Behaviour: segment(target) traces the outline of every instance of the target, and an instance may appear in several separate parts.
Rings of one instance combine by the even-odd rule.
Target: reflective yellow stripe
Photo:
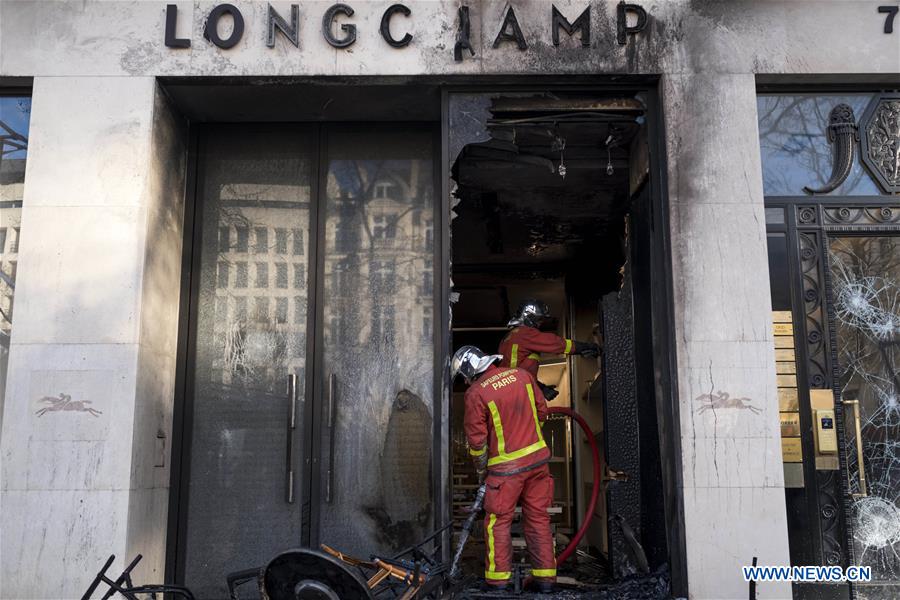
[[[531,575],[535,577],[555,577],[557,573],[556,569],[555,568],[551,569],[531,569]]]
[[[508,580],[511,576],[511,572],[503,572],[485,571],[485,578],[489,580]]]
[[[565,354],[569,354],[570,353],[572,348],[573,342],[570,338],[565,340],[566,343],[564,352]]]
[[[498,442],[498,455],[503,456],[505,452],[505,442],[500,415],[495,402],[492,401],[488,403],[488,407],[491,413],[495,432]],[[492,459],[488,462],[492,465],[491,461],[496,459]]]
[[[539,441],[521,449],[507,454],[501,454],[488,460],[488,466],[491,466],[521,458],[546,447],[544,440],[539,440]]]
[[[471,449],[469,451],[471,456],[480,456],[482,455],[486,452],[487,448],[486,446],[480,449],[469,448]]]
[[[539,361],[540,361],[540,355],[535,353],[534,353],[527,355],[527,358],[532,360]]]
[[[537,436],[539,441],[543,441],[542,431],[538,415],[536,409],[536,403],[532,384],[526,384],[526,389],[528,394],[535,423]]]
[[[510,366],[514,368],[517,366],[518,358],[518,344],[513,344],[511,349]]]
[[[495,551],[493,529],[496,519],[496,514],[490,512],[489,516],[489,520],[487,528],[488,548],[488,557],[489,567],[486,573],[486,577],[490,578],[488,574],[493,574],[495,570]]]
[[[540,427],[540,423],[537,415],[532,384],[526,384],[526,388],[530,399],[538,437],[538,441],[530,445],[507,454],[505,450],[505,440],[503,432],[503,428],[499,411],[494,401],[488,402],[488,407],[491,413],[495,433],[497,437],[498,447],[498,455],[488,460],[488,466],[504,463],[521,458],[546,447]]]

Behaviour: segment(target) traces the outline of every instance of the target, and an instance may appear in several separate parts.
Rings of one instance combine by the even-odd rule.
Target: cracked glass
[[[836,340],[839,397],[844,404],[848,489],[851,495],[851,524],[855,564],[871,566],[873,582],[900,584],[900,255],[900,236],[834,236],[829,243],[831,290]],[[859,438],[857,432],[855,403],[858,403]],[[857,449],[861,449],[862,463],[858,459]]]
[[[196,326],[196,358],[194,367],[187,518],[183,579],[198,598],[226,598],[225,574],[264,565],[278,552],[301,544],[303,480],[288,477],[288,447],[293,450],[292,466],[297,474],[302,460],[302,411],[297,411],[296,430],[289,431],[288,376],[295,375],[300,400],[305,389],[308,295],[305,275],[288,286],[288,271],[307,272],[310,208],[314,159],[311,128],[256,125],[252,127],[222,126],[209,131],[201,143],[203,180],[200,187],[202,230],[199,250],[201,263]],[[287,488],[293,483],[294,501],[287,501]]]

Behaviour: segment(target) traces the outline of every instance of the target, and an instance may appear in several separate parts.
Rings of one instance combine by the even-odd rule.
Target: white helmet
[[[524,325],[539,329],[550,319],[550,307],[544,302],[534,299],[527,299],[521,303],[512,319],[511,318],[506,327],[511,328]]]
[[[484,372],[491,365],[498,361],[502,360],[502,355],[487,355],[478,348],[471,345],[467,345],[458,349],[453,356],[451,360],[451,380],[456,378],[456,376],[461,374],[467,382],[471,382],[476,376]]]

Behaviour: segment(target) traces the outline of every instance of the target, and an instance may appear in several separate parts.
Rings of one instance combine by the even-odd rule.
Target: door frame
[[[665,529],[672,594],[679,597],[688,595],[684,510],[683,506],[680,425],[677,383],[677,368],[673,282],[671,264],[671,244],[665,130],[658,76],[633,76],[606,81],[601,77],[494,77],[476,79],[441,87],[441,216],[450,215],[451,168],[449,118],[449,96],[454,93],[489,94],[543,94],[561,91],[603,94],[641,93],[645,102],[650,160],[648,181],[644,185],[649,186],[648,226],[652,237],[647,240],[651,280],[655,282],[648,301],[651,312],[649,355],[641,357],[644,365],[652,364],[655,377],[655,397],[665,513]],[[440,303],[436,303],[436,326],[439,320],[441,353],[445,360],[435,372],[435,381],[443,396],[442,406],[449,411],[451,385],[448,366],[451,349],[450,297],[451,253],[450,222],[440,229],[442,256],[440,281]],[[445,479],[435,478],[435,498],[446,504],[441,508],[444,522],[450,519],[449,484]],[[434,439],[442,441],[441,451],[446,469],[450,459],[450,419],[448,414],[442,414],[443,429]],[[449,536],[444,537],[445,559],[449,554]]]
[[[450,199],[448,97],[450,92],[531,93],[565,90],[607,94],[621,92],[643,93],[646,102],[650,159],[650,231],[651,277],[655,283],[650,300],[653,320],[651,344],[655,378],[660,454],[664,487],[665,517],[672,594],[686,597],[688,588],[682,482],[674,311],[664,117],[659,90],[659,76],[515,76],[491,75],[487,76],[442,77],[422,76],[414,79],[424,84],[432,83],[440,87],[440,121],[436,129],[436,192],[434,220],[434,291],[433,314],[434,339],[433,480],[434,524],[446,522],[449,517],[448,458],[449,439],[450,273]],[[201,225],[195,217],[199,208],[198,169],[200,157],[200,132],[206,124],[190,119],[188,126],[188,140],[182,261],[182,277],[175,386],[165,581],[172,583],[183,581],[184,532],[187,526],[186,495],[190,479],[188,434],[192,426],[193,371],[196,342],[190,330],[196,323],[200,259],[194,245]],[[318,248],[310,244],[310,253],[316,252],[315,263],[309,262],[308,281],[320,278]],[[314,398],[315,369],[307,370],[306,398]],[[442,541],[445,559],[450,555],[450,535],[445,535]],[[307,330],[308,344],[316,344],[310,332],[317,332],[321,324],[313,321],[314,329]],[[310,439],[313,419],[305,418],[304,431]],[[188,78],[196,84],[214,83],[214,78]],[[409,78],[387,78],[383,81],[403,85]],[[326,83],[336,78],[312,78],[308,84]],[[315,211],[318,238],[318,202],[309,212]],[[346,84],[365,79],[344,77]],[[304,525],[311,539],[310,520]],[[314,402],[305,402],[308,411]]]

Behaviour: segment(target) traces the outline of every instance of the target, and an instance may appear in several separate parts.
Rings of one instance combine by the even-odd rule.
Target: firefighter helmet
[[[550,307],[544,302],[534,299],[525,299],[519,306],[514,316],[507,324],[508,328],[524,325],[540,329],[550,318]]]
[[[467,382],[471,382],[478,375],[484,372],[489,366],[502,359],[502,355],[487,355],[478,348],[471,345],[467,345],[458,349],[453,356],[451,360],[451,380],[456,378],[457,375],[462,375]]]

